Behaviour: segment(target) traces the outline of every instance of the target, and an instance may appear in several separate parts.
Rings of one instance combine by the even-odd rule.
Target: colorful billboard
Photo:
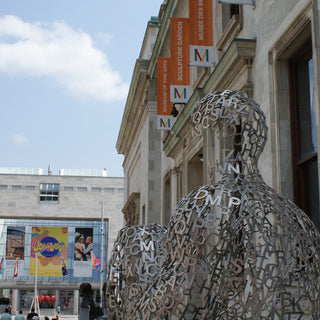
[[[63,273],[62,270],[64,266],[67,267],[68,239],[68,227],[32,227],[30,261],[30,276],[35,276],[36,272],[35,261],[37,261],[37,276],[63,277]]]

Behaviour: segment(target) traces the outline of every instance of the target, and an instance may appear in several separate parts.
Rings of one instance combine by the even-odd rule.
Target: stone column
[[[59,290],[55,290],[56,301],[54,306],[57,313],[58,310],[58,307],[60,303],[60,292]]]
[[[18,314],[20,306],[19,295],[19,289],[12,289],[12,314]]]
[[[74,315],[78,315],[78,311],[79,305],[78,306],[79,300],[79,290],[74,290],[73,299],[73,313]]]

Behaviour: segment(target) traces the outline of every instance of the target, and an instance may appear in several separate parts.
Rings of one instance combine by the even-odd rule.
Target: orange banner
[[[213,25],[212,0],[189,0],[189,8],[190,30],[190,65],[197,66],[204,66],[211,67],[214,65],[213,48]]]
[[[189,19],[185,18],[178,18],[172,17],[170,21],[170,39],[171,61],[171,69],[172,73],[171,84],[176,85],[190,85],[190,73],[188,65],[189,63]]]
[[[212,0],[189,0],[189,8],[190,30],[190,45],[211,46],[213,45],[213,13]]]
[[[158,57],[157,60],[157,129],[164,130],[170,130],[173,124],[173,120],[171,114],[172,109],[173,105],[170,101],[170,58],[162,57]]]
[[[172,103],[169,102],[170,95],[169,66],[170,62],[170,58],[160,57],[158,57],[157,60],[157,114],[160,115],[170,115],[172,108]]]

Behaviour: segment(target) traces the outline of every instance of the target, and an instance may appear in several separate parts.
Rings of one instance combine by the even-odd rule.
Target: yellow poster
[[[30,276],[35,276],[36,272],[38,276],[63,277],[62,269],[67,266],[68,238],[68,227],[32,227],[30,262]],[[34,265],[37,260],[37,266]]]

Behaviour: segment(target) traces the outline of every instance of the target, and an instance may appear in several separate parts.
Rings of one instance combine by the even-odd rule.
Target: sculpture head
[[[245,93],[238,91],[224,90],[226,91],[217,91],[209,94],[200,100],[194,108],[191,118],[195,134],[201,135],[203,129],[212,128],[214,133],[219,140],[225,152],[224,163],[241,163],[242,170],[252,168],[256,168],[258,160],[264,148],[267,138],[267,128],[264,114],[259,105],[252,99],[248,97]]]
[[[91,284],[89,283],[82,283],[80,286],[79,290],[80,296],[80,297],[84,297],[86,294],[90,294],[92,289]]]

